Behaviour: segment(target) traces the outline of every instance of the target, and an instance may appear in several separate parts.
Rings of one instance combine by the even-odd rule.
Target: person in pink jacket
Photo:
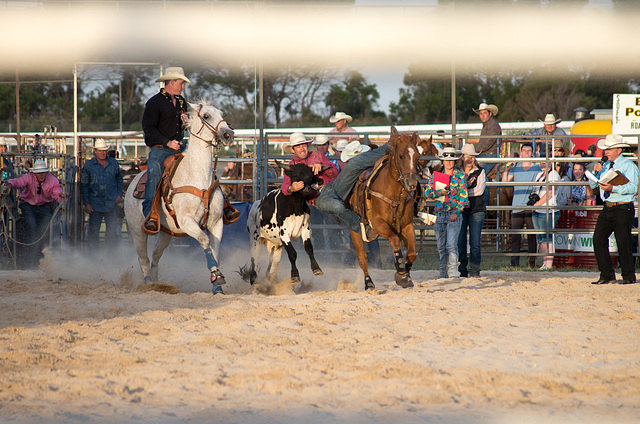
[[[54,201],[61,202],[62,188],[57,178],[49,172],[49,168],[44,160],[38,159],[35,163],[31,171],[17,178],[8,179],[2,192],[7,193],[12,189],[20,190],[19,203],[24,234],[23,241],[26,245],[23,265],[36,268],[42,255],[42,249],[46,240],[50,223],[53,217]]]

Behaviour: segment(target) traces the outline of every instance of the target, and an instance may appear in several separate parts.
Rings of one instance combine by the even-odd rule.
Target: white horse
[[[205,252],[208,267],[211,273],[214,294],[222,291],[220,286],[226,282],[218,267],[218,253],[223,230],[223,194],[219,187],[211,194],[208,204],[203,204],[203,199],[195,193],[204,194],[211,186],[214,178],[213,157],[222,145],[227,146],[234,141],[234,132],[224,119],[222,112],[206,102],[198,104],[189,104],[189,117],[187,125],[190,135],[188,145],[183,158],[176,171],[171,182],[174,191],[182,186],[185,190],[174,194],[170,203],[175,213],[175,220],[168,213],[165,202],[162,202],[161,226],[174,233],[185,233],[198,241]],[[145,283],[158,280],[158,264],[163,252],[170,242],[172,235],[162,230],[157,235],[151,263],[148,257],[147,248],[148,235],[142,232],[141,227],[144,220],[142,209],[142,199],[134,198],[133,193],[145,170],[134,178],[126,193],[124,202],[125,214],[129,232],[133,237]],[[207,208],[206,233],[200,228]]]

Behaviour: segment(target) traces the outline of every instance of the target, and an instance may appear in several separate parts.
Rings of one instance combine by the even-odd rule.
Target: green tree
[[[378,111],[374,109],[379,98],[379,94],[375,84],[368,84],[363,75],[357,71],[350,71],[341,84],[332,84],[325,98],[325,102],[329,107],[332,114],[338,111],[342,111],[359,120],[359,124],[364,125],[372,125],[388,123],[384,112]]]

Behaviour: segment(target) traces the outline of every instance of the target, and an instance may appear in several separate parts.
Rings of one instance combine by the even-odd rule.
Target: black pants
[[[529,229],[534,229],[532,218],[532,211],[528,211],[524,212],[512,213],[511,222],[511,229],[523,229],[525,226]],[[521,234],[512,234],[511,239],[511,253],[520,253],[521,243]],[[537,242],[535,234],[528,234],[527,237],[528,253],[536,253],[537,249]],[[515,267],[519,267],[520,260],[520,256],[511,256],[511,265]],[[529,267],[535,267],[536,257],[531,255],[529,258]]]
[[[593,236],[593,241],[594,251],[600,273],[600,279],[607,280],[615,280],[615,274],[609,250],[609,237],[613,232],[616,240],[623,280],[635,281],[636,280],[632,249],[632,242],[631,231],[634,214],[634,208],[632,203],[608,207],[606,204],[598,217]]]

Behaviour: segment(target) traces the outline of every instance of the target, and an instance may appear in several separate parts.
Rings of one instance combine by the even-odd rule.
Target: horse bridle
[[[204,105],[200,104],[197,112],[197,116],[199,117],[202,124],[200,128],[197,132],[190,131],[193,136],[201,140],[215,148],[219,148],[220,143],[220,139],[218,135],[218,130],[221,123],[224,122],[228,125],[224,119],[222,119],[217,123],[215,127],[210,124],[201,116],[201,111]],[[213,136],[210,140],[206,140],[199,135],[201,133],[205,126],[212,132]]]
[[[401,173],[397,166],[396,161],[394,155],[389,155],[391,156],[390,161],[392,164],[396,173],[398,174],[398,178],[396,180],[403,188],[406,192],[407,191],[408,183],[408,177]],[[417,172],[415,172],[415,173],[417,177]]]

